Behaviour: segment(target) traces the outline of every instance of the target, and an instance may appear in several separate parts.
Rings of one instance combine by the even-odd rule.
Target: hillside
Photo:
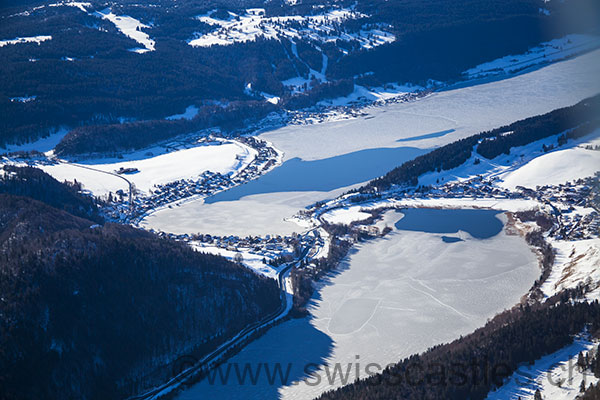
[[[220,257],[198,253],[186,246],[127,226],[112,224],[99,225],[27,197],[0,194],[0,334],[0,382],[2,399],[66,398],[101,399],[125,397],[163,381],[171,375],[171,363],[182,355],[201,356],[247,325],[280,307],[279,290],[274,281],[259,277],[245,269]]]
[[[33,167],[20,167],[9,165],[4,165],[0,171],[0,193],[29,197],[79,217],[89,219],[96,222],[102,222],[103,218],[99,215],[98,206],[92,198],[80,194],[81,185],[75,181],[74,183],[61,183],[41,170]]]
[[[572,33],[589,33],[598,23],[597,4],[590,0],[572,0],[567,3],[536,0],[513,0],[499,3],[487,0],[407,2],[365,1],[305,2],[220,0],[207,2],[162,0],[149,5],[126,1],[53,2],[41,1],[3,2],[0,9],[0,73],[10,78],[0,82],[0,112],[7,117],[0,121],[0,145],[30,141],[54,131],[61,126],[79,127],[83,136],[95,136],[100,127],[84,133],[86,127],[124,124],[115,135],[126,144],[148,143],[168,136],[212,126],[228,129],[262,117],[272,110],[285,110],[311,106],[321,99],[345,96],[354,91],[354,85],[380,86],[386,83],[408,83],[427,85],[431,81],[452,81],[461,79],[462,72],[481,63],[511,54],[521,54],[537,44]],[[192,104],[199,110],[197,117],[189,116],[190,121],[165,121],[166,117],[179,114]],[[99,143],[82,149],[69,142],[70,151],[94,151]],[[98,141],[107,142],[105,131]],[[51,80],[52,85],[38,85]]]

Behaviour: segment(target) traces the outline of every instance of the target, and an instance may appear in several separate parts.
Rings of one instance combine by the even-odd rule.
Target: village
[[[181,179],[160,185],[156,185],[146,194],[134,189],[131,205],[126,199],[128,194],[121,190],[117,191],[116,196],[106,203],[104,211],[109,218],[123,222],[136,222],[149,212],[163,206],[172,207],[174,202],[195,196],[206,197],[256,178],[268,171],[277,164],[279,155],[277,151],[262,140],[250,136],[236,138],[236,140],[256,150],[257,154],[247,166],[235,174],[231,173],[225,174],[209,171],[205,171],[196,178],[190,179]],[[208,136],[205,141],[213,145],[218,145],[222,143]],[[121,174],[132,171],[114,171]]]

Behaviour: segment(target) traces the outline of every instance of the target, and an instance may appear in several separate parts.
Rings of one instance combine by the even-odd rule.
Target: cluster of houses
[[[582,240],[600,236],[600,173],[596,173],[595,177],[590,177],[554,186],[547,185],[536,188],[535,194],[537,199],[546,203],[552,206],[554,214],[560,227],[554,233],[555,239],[574,240]]]
[[[288,111],[288,116],[287,123],[295,125],[304,125],[324,122],[333,118],[338,119],[346,119],[362,117],[371,118],[366,112],[365,109],[372,106],[380,106],[389,104],[409,102],[425,96],[431,93],[431,89],[422,91],[405,93],[395,96],[383,99],[373,100],[366,97],[362,96],[344,105],[324,105],[327,103],[322,103],[308,110]]]
[[[313,248],[324,240],[317,233],[313,232],[301,235],[295,233],[288,236],[275,235],[238,237],[234,235],[224,236],[205,234],[175,234],[162,232],[158,232],[159,236],[166,237],[180,241],[193,242],[201,246],[206,246],[215,247],[234,252],[252,253],[263,257],[267,260],[275,260],[287,256],[297,256],[300,249]]]

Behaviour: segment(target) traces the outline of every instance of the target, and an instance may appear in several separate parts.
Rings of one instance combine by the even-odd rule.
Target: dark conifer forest
[[[186,245],[123,225],[101,222],[87,198],[82,198],[72,187],[58,183],[41,171],[27,168],[6,170],[7,176],[0,183],[0,399],[69,398],[108,399],[122,398],[161,383],[171,376],[171,363],[180,356],[192,354],[199,358],[249,324],[278,309],[280,305],[280,293],[274,281],[256,275],[243,267],[216,256],[198,253]],[[19,185],[27,179],[29,185]]]

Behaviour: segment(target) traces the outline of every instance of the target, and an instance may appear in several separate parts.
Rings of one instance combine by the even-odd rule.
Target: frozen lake
[[[367,117],[319,124],[285,127],[260,135],[285,153],[285,163],[257,180],[206,200],[191,201],[172,208],[161,209],[144,219],[142,226],[176,233],[191,233],[198,232],[222,235],[234,234],[241,235],[289,234],[302,229],[295,224],[284,220],[303,207],[320,200],[331,198],[351,187],[375,177],[424,151],[482,131],[573,104],[600,91],[600,50],[573,59],[561,62],[509,79],[434,93],[427,97],[413,102],[370,108]]]
[[[270,330],[261,338],[251,343],[220,368],[223,377],[230,368],[229,379],[222,380],[218,374],[212,383],[205,380],[181,393],[179,400],[228,398],[233,399],[311,399],[324,391],[344,383],[339,374],[333,380],[333,371],[337,362],[349,382],[357,376],[366,377],[367,371],[376,372],[388,364],[437,344],[450,341],[481,326],[493,315],[516,304],[540,274],[536,257],[521,237],[508,235],[501,229],[505,215],[492,211],[484,215],[478,210],[456,211],[448,210],[406,210],[407,230],[396,229],[384,238],[365,242],[355,247],[336,272],[318,284],[318,290],[309,305],[311,316],[286,322]],[[240,385],[235,369],[258,372],[256,384],[252,384],[247,375],[245,384]],[[278,362],[284,374],[289,370],[287,385],[279,377],[269,382],[266,369],[272,373]],[[487,232],[474,231],[474,235],[487,237],[479,240],[468,233],[477,219],[488,227]],[[394,225],[403,216],[400,212],[389,211],[385,219]],[[449,238],[458,238],[458,242],[446,243],[440,230]],[[420,227],[410,222],[415,216],[423,219]]]

